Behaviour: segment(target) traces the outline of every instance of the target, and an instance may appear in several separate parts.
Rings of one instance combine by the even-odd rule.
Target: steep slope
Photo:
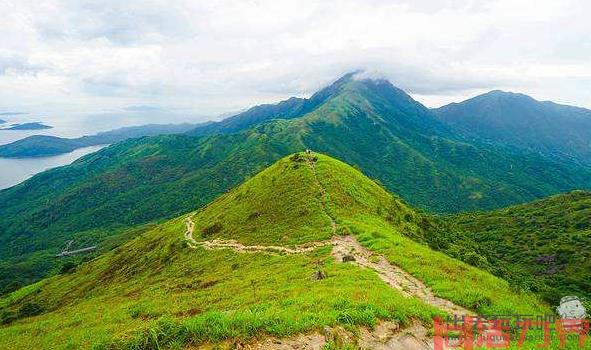
[[[526,95],[499,91],[493,91],[459,103],[455,103],[433,110],[442,120],[468,136],[480,138],[493,142],[539,153],[561,159],[570,159],[587,164],[591,164],[591,110],[548,102],[540,102]]]
[[[267,336],[282,338],[330,327],[318,341],[319,346],[333,339],[329,334],[338,334],[339,325],[349,327],[381,325],[389,330],[381,343],[395,339],[401,327],[429,327],[432,317],[453,310],[491,314],[542,314],[550,311],[530,294],[513,292],[506,282],[419,244],[407,237],[427,237],[439,230],[429,217],[416,211],[350,166],[325,156],[296,154],[283,159],[200,210],[147,230],[133,240],[66,274],[47,279],[0,299],[0,312],[6,325],[0,328],[0,348],[62,348],[133,349],[176,348],[208,342],[230,347],[252,341],[264,344]],[[365,341],[364,336],[351,334],[349,342]],[[429,341],[419,337],[413,343],[427,347]],[[283,340],[274,340],[268,348],[276,348]]]
[[[576,191],[571,193],[558,195],[534,202],[494,211],[454,216],[447,219],[455,225],[454,230],[475,242],[479,252],[493,267],[491,271],[506,278],[515,284],[528,288],[544,296],[548,301],[556,303],[565,295],[577,295],[587,299],[591,298],[591,257],[589,249],[591,242],[591,192]]]
[[[22,184],[0,192],[0,290],[16,288],[14,282],[29,283],[52,271],[62,269],[51,257],[73,238],[78,246],[98,245],[101,252],[134,233],[125,234],[127,228],[156,220],[169,218],[197,208],[287,154],[309,148],[335,156],[358,167],[412,204],[434,211],[445,212],[499,207],[577,188],[590,188],[591,178],[588,168],[549,161],[538,156],[469,144],[457,137],[426,108],[384,80],[359,80],[349,74],[309,99],[316,109],[297,118],[273,118],[241,132],[199,136],[175,135],[128,140],[85,157],[71,165],[40,174]]]

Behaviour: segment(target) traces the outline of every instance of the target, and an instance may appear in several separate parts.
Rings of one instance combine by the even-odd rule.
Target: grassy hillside
[[[186,215],[145,231],[127,243],[67,273],[44,280],[0,299],[0,312],[6,325],[0,327],[0,348],[128,349],[180,348],[205,342],[233,344],[268,336],[281,337],[321,329],[325,326],[373,326],[380,320],[391,320],[404,327],[416,320],[428,326],[433,316],[443,313],[417,297],[406,297],[383,282],[373,270],[336,261],[331,254],[331,244],[299,254],[242,253],[229,249],[191,249],[184,238]],[[429,217],[416,211],[350,166],[322,155],[307,156],[297,155],[284,158],[245,183],[222,196],[203,209],[188,215],[196,224],[194,236],[197,241],[233,240],[244,245],[276,245],[286,247],[326,242],[334,235],[351,235],[376,254],[383,254],[389,263],[400,266],[432,288],[434,294],[471,310],[486,314],[544,314],[550,310],[530,294],[513,292],[505,281],[430,249],[408,237],[427,237],[439,230]],[[318,270],[325,271],[327,278],[315,281],[310,277]]]
[[[101,252],[123,239],[128,228],[157,220],[169,219],[200,207],[285,155],[308,148],[334,156],[359,168],[413,205],[437,212],[449,212],[498,207],[541,197],[553,193],[591,186],[590,169],[577,165],[548,161],[536,155],[521,153],[508,153],[502,149],[486,148],[461,141],[426,108],[386,81],[360,80],[347,76],[300,104],[313,111],[304,113],[300,107],[288,114],[286,105],[259,115],[253,112],[233,121],[228,127],[239,132],[197,136],[175,135],[129,140],[87,156],[69,166],[44,172],[17,186],[0,192],[0,292],[14,289],[17,283],[29,283],[63,267],[50,258],[74,237],[77,246],[98,245]]]
[[[454,230],[475,242],[480,253],[492,267],[491,271],[506,278],[515,284],[531,290],[544,296],[549,302],[557,303],[564,295],[576,295],[587,299],[591,299],[591,256],[588,249],[591,243],[591,192],[576,191],[571,193],[553,196],[543,200],[489,212],[457,215],[448,219],[454,225]]]
[[[118,238],[134,226],[144,224],[155,219],[177,215],[205,204],[285,153],[283,148],[275,149],[274,145],[267,143],[257,134],[246,134],[230,138],[200,139],[179,135],[164,136],[154,139],[134,139],[86,156],[69,166],[48,171],[8,190],[0,191],[0,210],[3,214],[0,220],[0,256],[4,258],[0,266],[0,289],[15,282],[28,283],[42,277],[49,271],[59,269],[63,262],[52,259],[70,239],[75,239],[75,247],[98,245],[101,252],[113,246],[111,238]]]

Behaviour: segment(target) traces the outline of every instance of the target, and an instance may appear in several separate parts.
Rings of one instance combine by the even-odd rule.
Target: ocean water
[[[69,153],[55,156],[37,158],[15,159],[0,158],[0,190],[13,186],[45,170],[66,165],[87,154],[97,151],[104,146],[94,146],[79,149]],[[38,130],[10,130],[0,131],[0,145],[7,144],[32,135],[50,135],[64,137],[74,137],[81,136],[87,132],[84,129],[75,125],[71,126],[69,125],[63,126],[58,124],[58,126],[52,129]],[[30,120],[14,120],[10,122],[26,122]],[[51,126],[56,124],[49,123]]]
[[[85,135],[92,135],[102,131],[106,131],[122,127],[142,125],[153,123],[179,123],[188,122],[195,123],[204,121],[203,118],[193,117],[184,111],[172,112],[155,111],[147,114],[138,112],[133,113],[121,111],[79,116],[65,116],[61,114],[55,117],[40,117],[36,115],[6,116],[0,116],[0,119],[6,119],[8,124],[38,121],[54,127],[52,129],[38,130],[10,130],[0,131],[0,145],[6,144],[34,135],[48,135],[71,138],[79,137]],[[84,155],[97,151],[100,147],[88,147],[66,154],[50,157],[23,159],[8,159],[0,158],[0,190],[17,184],[40,172],[52,168],[69,164]]]
[[[4,189],[15,185],[45,170],[70,164],[77,159],[87,154],[95,152],[105,146],[93,146],[79,149],[69,153],[55,156],[38,158],[18,159],[12,159],[0,158],[0,189]]]

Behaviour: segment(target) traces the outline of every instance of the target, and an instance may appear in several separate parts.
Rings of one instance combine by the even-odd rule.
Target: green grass
[[[348,327],[373,326],[381,319],[393,320],[404,326],[416,319],[429,326],[433,317],[443,313],[415,298],[406,298],[380,280],[375,272],[348,264],[336,264],[330,254],[330,247],[320,248],[308,254],[274,256],[255,253],[238,253],[228,250],[189,249],[183,239],[184,216],[147,230],[127,243],[79,267],[72,273],[53,277],[1,299],[0,309],[14,313],[24,304],[33,302],[42,305],[44,312],[38,316],[24,317],[0,328],[0,348],[67,349],[91,348],[100,349],[140,349],[179,348],[193,344],[246,341],[267,336],[283,337],[336,325]],[[206,230],[208,239],[220,238],[235,239],[244,244],[265,244],[286,245],[325,240],[330,237],[329,221],[324,204],[337,221],[339,233],[353,233],[367,247],[383,255],[432,287],[435,293],[474,310],[485,312],[515,312],[535,314],[550,311],[531,294],[513,292],[505,281],[451,258],[409,238],[427,236],[436,227],[426,215],[412,210],[401,200],[389,194],[379,185],[344,163],[319,154],[316,168],[319,179],[328,192],[327,198],[321,196],[312,171],[305,163],[285,158],[192,216],[199,230],[220,223],[220,230]],[[311,280],[312,273],[320,269],[327,273],[328,278],[318,281]]]
[[[210,239],[212,237],[238,240],[244,244],[292,245],[321,240],[329,239],[331,235],[330,223],[323,212],[318,188],[314,184],[314,177],[305,162],[293,162],[285,157],[274,166],[263,171],[233,191],[209,204],[206,210],[199,212],[193,219],[196,224],[196,238]]]
[[[170,264],[162,265],[157,260],[167,258],[162,254],[129,247],[128,256],[149,255],[130,266],[118,265],[119,258],[110,255],[79,269],[72,277],[58,278],[46,282],[34,299],[43,301],[48,308],[57,307],[56,311],[19,321],[7,328],[0,329],[0,348],[11,346],[18,348],[30,344],[35,348],[52,348],[68,342],[84,348],[96,343],[118,347],[130,347],[134,344],[152,342],[150,332],[163,326],[162,321],[174,328],[174,332],[165,332],[160,342],[165,343],[179,340],[194,343],[232,338],[247,339],[256,334],[283,336],[320,328],[325,325],[343,324],[372,326],[380,317],[402,321],[417,318],[428,323],[436,311],[415,300],[406,299],[384,284],[373,272],[346,265],[333,265],[326,248],[309,255],[285,256],[271,256],[259,254],[240,254],[229,251],[189,251],[176,239],[180,251],[172,253]],[[324,269],[330,278],[316,282],[311,281],[312,273],[319,268]],[[182,225],[176,225],[172,233],[178,237],[182,232]],[[147,233],[146,238],[152,236],[158,243],[161,232]],[[115,266],[120,267],[115,276],[109,273]],[[116,334],[115,340],[111,340],[110,334]]]

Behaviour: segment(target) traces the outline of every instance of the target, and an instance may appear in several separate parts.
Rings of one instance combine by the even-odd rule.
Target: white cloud
[[[524,92],[539,98],[591,107],[591,60],[591,44],[587,16],[591,7],[587,1],[526,1],[508,0],[486,1],[391,1],[381,0],[303,1],[257,0],[249,1],[133,0],[127,1],[9,0],[0,3],[2,40],[0,47],[0,109],[59,114],[75,118],[109,109],[124,110],[125,106],[144,105],[183,109],[183,118],[210,116],[258,103],[275,101],[293,95],[307,95],[344,72],[359,68],[380,72],[394,83],[428,104],[438,105],[497,88]]]

